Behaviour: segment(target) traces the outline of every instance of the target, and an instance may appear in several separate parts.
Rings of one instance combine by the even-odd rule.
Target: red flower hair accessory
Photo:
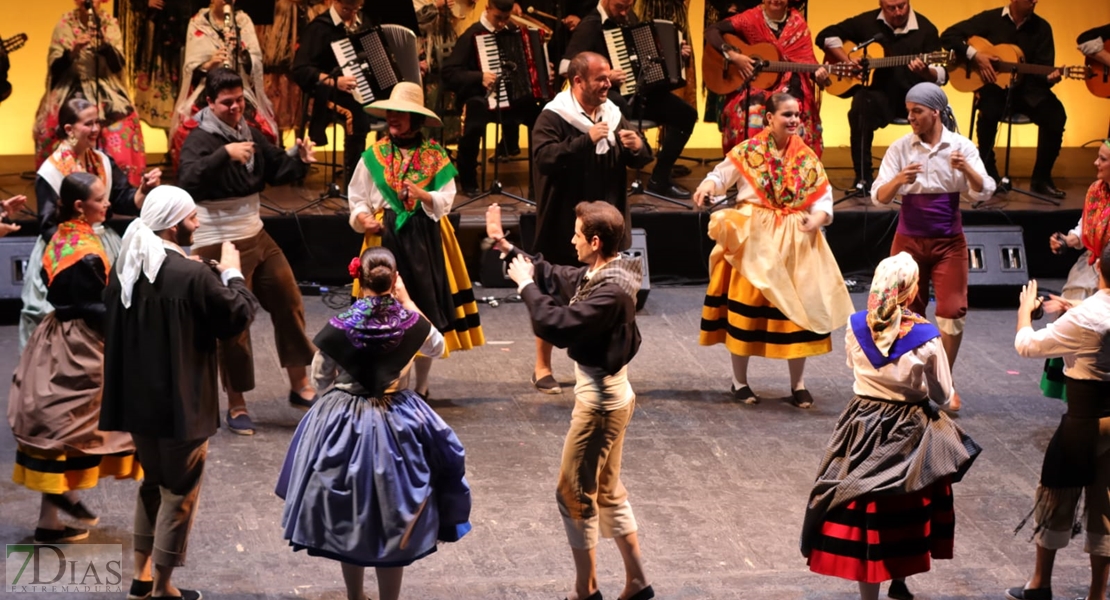
[[[348,266],[348,272],[352,278],[358,278],[361,270],[361,261],[360,257],[354,257],[350,262]]]

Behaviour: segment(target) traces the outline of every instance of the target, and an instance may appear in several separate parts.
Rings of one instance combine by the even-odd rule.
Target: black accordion
[[[494,73],[500,77],[495,94],[491,93],[489,100],[489,109],[505,108],[524,102],[546,101],[552,99],[556,93],[546,47],[539,30],[528,28],[507,28],[498,32],[479,34],[475,38],[481,70]]]
[[[604,37],[612,68],[623,70],[626,74],[619,91],[622,96],[628,96],[638,92],[647,93],[659,90],[668,91],[686,86],[684,59],[681,55],[681,40],[680,33],[672,21],[658,19],[653,21],[604,30]]]
[[[389,38],[391,31],[378,27],[372,27],[352,34],[347,37],[331,43],[331,47],[344,75],[354,77],[356,81],[356,86],[352,94],[359,103],[365,105],[379,99],[385,99],[396,84],[403,81],[393,46]]]

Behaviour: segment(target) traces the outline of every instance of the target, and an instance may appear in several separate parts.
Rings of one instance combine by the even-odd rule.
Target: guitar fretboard
[[[1001,61],[992,64],[997,73],[1007,73],[1015,71],[1020,74],[1025,74],[1048,75],[1060,67],[1033,64],[1027,63],[1017,63]]]
[[[760,71],[767,72],[788,73],[792,72],[799,73],[812,73],[823,67],[827,67],[827,65],[776,61],[761,61],[758,65]]]

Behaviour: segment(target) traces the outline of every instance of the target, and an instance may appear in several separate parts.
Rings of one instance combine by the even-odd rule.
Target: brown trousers
[[[599,535],[611,538],[635,533],[638,527],[628,500],[628,493],[620,479],[621,462],[625,432],[634,412],[635,399],[627,405],[611,412],[592,408],[576,401],[564,445],[556,497],[570,546],[576,549],[589,549],[597,546]]]
[[[240,253],[241,269],[248,287],[258,299],[261,306],[271,316],[279,361],[283,368],[310,365],[316,351],[305,333],[305,316],[302,298],[294,275],[282,251],[264,230],[254,237],[233,241]],[[247,392],[255,388],[254,364],[250,333],[249,328],[239,335],[219,343],[219,354],[221,379],[225,388],[235,392]],[[218,244],[194,249],[195,253],[205,259],[219,260],[221,248]]]
[[[924,316],[928,304],[930,281],[935,291],[936,299],[936,317],[948,319],[960,319],[966,315],[968,306],[968,278],[969,274],[968,251],[965,237],[962,233],[956,236],[940,238],[928,238],[908,236],[896,233],[892,243],[891,256],[905,250],[919,266],[918,294],[909,306],[910,310]]]
[[[133,434],[137,454],[144,470],[144,478],[139,488],[134,518],[133,542],[135,551],[151,555],[153,563],[160,566],[177,567],[184,565],[190,531],[196,512],[208,445],[208,438],[184,441]]]

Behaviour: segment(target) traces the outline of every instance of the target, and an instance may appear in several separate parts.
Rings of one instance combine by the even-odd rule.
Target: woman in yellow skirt
[[[367,113],[387,119],[389,134],[366,150],[356,168],[349,185],[350,223],[353,229],[365,235],[363,247],[383,245],[396,256],[398,271],[410,296],[421,311],[444,336],[447,352],[468,349],[485,344],[470,279],[452,226],[447,217],[454,200],[456,170],[442,146],[422,135],[422,126],[439,126],[438,116],[424,107],[422,90],[418,84],[402,82],[395,86],[389,99],[367,105]],[[414,361],[413,391],[427,399],[432,358],[419,356]],[[357,279],[353,296],[360,296]]]
[[[61,181],[56,231],[44,251],[41,265],[35,265],[47,286],[47,299],[54,308],[32,333],[13,378],[9,394],[8,419],[17,443],[13,482],[42,493],[39,521],[34,536],[35,543],[64,543],[87,538],[88,530],[63,525],[59,518],[59,509],[84,525],[95,525],[99,518],[79,500],[76,491],[95,487],[100,477],[141,479],[142,472],[134,456],[134,445],[129,433],[99,431],[104,349],[102,321],[105,310],[102,298],[111,264],[94,227],[105,220],[109,206],[107,188],[96,175],[77,171]]]
[[[796,134],[801,117],[798,101],[787,93],[776,93],[766,102],[765,129],[755,136],[738,144],[698,187],[694,198],[699,207],[736,184],[738,208],[718,211],[710,218],[709,235],[716,243],[710,257],[710,280],[702,313],[700,344],[705,345],[724,343],[732,355],[734,398],[747,404],[758,404],[759,398],[747,384],[747,367],[751,355],[788,360],[793,405],[808,409],[814,401],[803,380],[805,358],[831,352],[830,332],[844,325],[854,309],[837,264],[820,229],[832,221],[832,190],[818,157]]]

